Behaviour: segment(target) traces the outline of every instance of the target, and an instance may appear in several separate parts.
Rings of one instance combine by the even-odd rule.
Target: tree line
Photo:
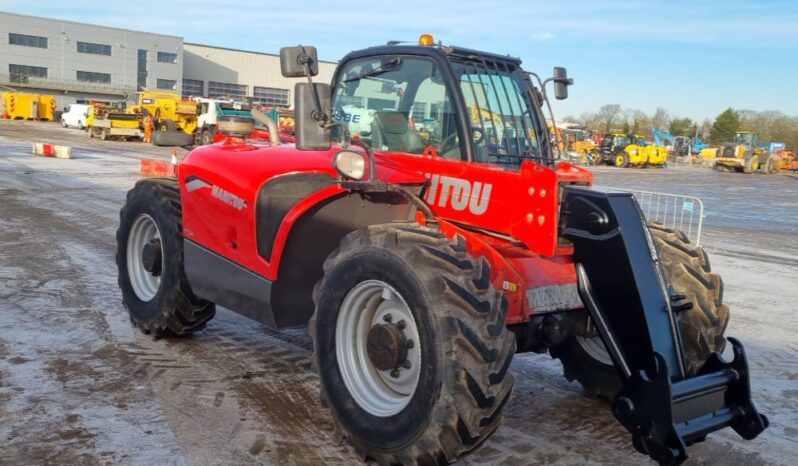
[[[713,145],[717,145],[734,140],[735,132],[740,131],[753,131],[759,133],[759,140],[785,142],[789,148],[798,148],[798,116],[790,116],[778,111],[762,111],[726,109],[713,119],[706,119],[699,123],[688,117],[681,117],[669,114],[667,110],[658,106],[654,113],[649,115],[640,110],[623,108],[617,104],[606,104],[594,112],[587,112],[577,117],[567,116],[564,121],[579,124],[590,130],[605,132],[617,131],[639,133],[651,138],[653,128],[664,130],[675,136],[699,137]]]

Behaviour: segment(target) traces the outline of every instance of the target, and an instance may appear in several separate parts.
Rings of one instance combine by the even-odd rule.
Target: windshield
[[[753,133],[737,133],[736,138],[738,143],[751,147],[755,145],[756,135]]]
[[[517,167],[522,159],[540,157],[541,151],[537,136],[543,133],[539,113],[531,105],[520,70],[510,69],[507,65],[479,62],[453,61],[452,68],[459,82],[460,89],[448,89],[436,62],[426,57],[396,55],[364,58],[350,61],[343,66],[333,96],[333,120],[346,126],[353,137],[362,139],[377,150],[430,155],[460,160],[463,156],[452,97],[454,92],[462,92],[473,134],[469,136],[475,144],[477,161]]]

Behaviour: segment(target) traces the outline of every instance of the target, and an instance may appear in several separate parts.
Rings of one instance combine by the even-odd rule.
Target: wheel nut
[[[410,339],[408,339],[405,344],[406,348],[410,349],[414,347],[414,341]]]
[[[396,324],[399,329],[402,330],[406,328],[406,322],[403,320],[401,320],[396,323],[398,324]]]
[[[392,316],[391,314],[385,314],[383,317],[383,319],[384,321],[389,323],[393,321]]]
[[[405,360],[402,365],[403,368],[406,369],[410,369],[411,367],[411,362],[409,360]]]
[[[399,369],[393,369],[392,371],[391,369],[390,376],[393,378],[398,378],[400,374],[400,373]]]

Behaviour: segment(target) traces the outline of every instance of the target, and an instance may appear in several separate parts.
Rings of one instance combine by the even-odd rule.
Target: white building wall
[[[254,86],[288,90],[289,94],[289,103],[293,106],[293,91],[295,83],[303,82],[295,78],[285,78],[281,75],[279,55],[230,49],[190,43],[184,43],[184,79],[198,80],[203,82],[203,95],[207,97],[209,81],[246,85],[246,96],[254,96]],[[330,83],[336,66],[334,62],[319,62],[319,75],[313,79],[320,83]]]

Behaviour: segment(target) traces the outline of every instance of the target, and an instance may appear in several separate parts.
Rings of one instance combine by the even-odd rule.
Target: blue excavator
[[[666,141],[671,145],[673,154],[677,156],[687,156],[700,153],[702,149],[708,147],[707,143],[703,143],[700,137],[696,136],[692,138],[685,136],[673,136],[666,131],[656,128],[652,128],[652,132],[656,146],[664,146]]]

